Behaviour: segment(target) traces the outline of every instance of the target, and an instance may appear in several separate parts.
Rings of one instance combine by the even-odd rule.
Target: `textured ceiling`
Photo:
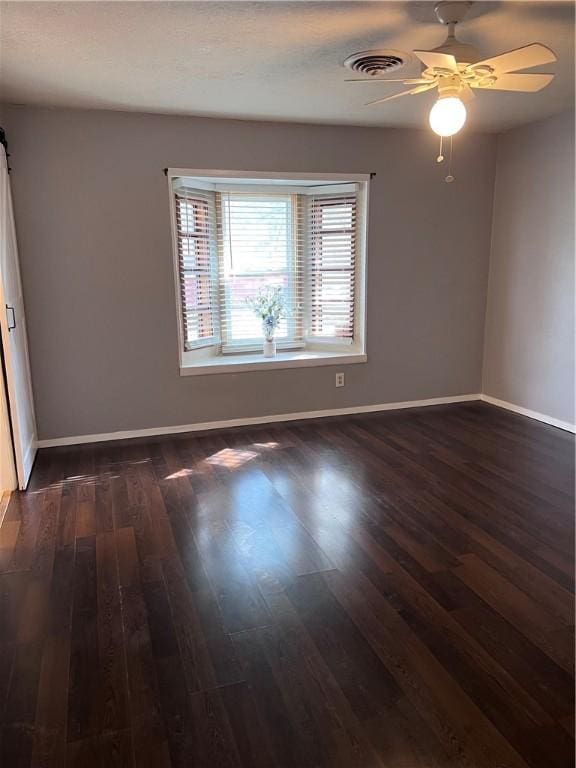
[[[344,58],[357,51],[383,46],[408,51],[434,48],[443,42],[446,30],[434,20],[433,2],[274,2],[237,2],[0,2],[0,94],[3,102],[323,123],[367,125],[424,125],[434,95],[409,96],[380,106],[364,107],[364,102],[402,88],[402,84],[352,84],[343,82],[350,74],[342,65]],[[477,129],[496,131],[557,113],[574,103],[574,6],[572,2],[492,2],[476,2],[458,32],[458,37],[477,46],[485,57],[539,40],[556,51],[559,61],[534,71],[556,71],[553,84],[536,94],[480,93],[469,108],[469,124]],[[419,72],[419,63],[413,60],[400,73],[403,77]]]

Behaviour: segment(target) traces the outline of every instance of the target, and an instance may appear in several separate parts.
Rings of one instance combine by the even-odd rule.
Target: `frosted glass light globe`
[[[464,105],[460,99],[456,97],[440,98],[431,109],[429,117],[429,122],[432,129],[435,133],[443,137],[451,136],[457,133],[463,126],[466,120],[466,110]]]

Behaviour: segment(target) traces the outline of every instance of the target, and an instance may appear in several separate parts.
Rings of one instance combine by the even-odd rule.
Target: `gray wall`
[[[574,424],[574,113],[566,113],[501,135],[498,140],[497,171],[485,344],[484,393],[557,419]]]
[[[32,369],[40,439],[48,438],[464,394],[480,392],[495,160],[495,137],[464,133],[456,142],[456,183],[445,184],[435,158],[438,143],[429,131],[274,124],[94,111],[56,110],[6,107],[4,121],[12,148],[12,180],[29,331]],[[346,367],[346,388],[335,389],[333,367],[188,377],[179,376],[167,184],[162,171],[165,166],[299,172],[378,172],[372,185],[369,228],[368,363]]]

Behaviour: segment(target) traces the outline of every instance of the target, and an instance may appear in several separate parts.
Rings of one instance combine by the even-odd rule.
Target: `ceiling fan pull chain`
[[[450,136],[449,162],[448,170],[448,174],[445,178],[446,183],[451,183],[456,179],[452,174],[452,170],[453,148],[453,136]]]
[[[444,137],[440,136],[440,144],[439,153],[436,159],[436,163],[440,163],[444,161],[443,148],[443,138]]]

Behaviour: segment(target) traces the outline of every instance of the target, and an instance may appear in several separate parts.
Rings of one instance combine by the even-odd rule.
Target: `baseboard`
[[[481,400],[481,394],[470,394],[419,400],[312,411],[243,418],[183,425],[123,431],[39,440],[37,444],[38,448],[43,448],[136,438],[221,429],[244,426],[249,426],[281,422],[322,418],[333,416],[349,415],[448,404]]]
[[[483,394],[479,397],[482,401],[547,424],[572,433],[576,433],[576,425],[543,414],[493,397],[488,395]]]

